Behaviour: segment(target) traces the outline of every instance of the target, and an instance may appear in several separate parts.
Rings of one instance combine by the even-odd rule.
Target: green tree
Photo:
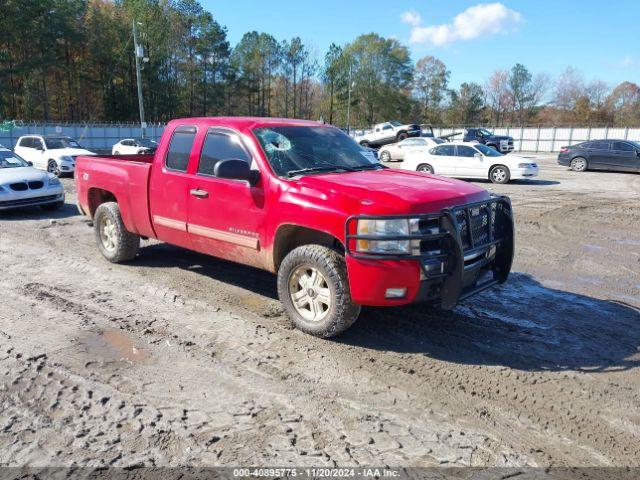
[[[421,116],[424,121],[432,123],[436,123],[440,121],[441,115],[441,105],[447,93],[447,89],[450,73],[442,61],[432,56],[427,56],[418,60],[414,69],[414,92],[422,106]]]

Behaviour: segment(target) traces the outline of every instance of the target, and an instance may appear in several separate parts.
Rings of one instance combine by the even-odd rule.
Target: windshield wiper
[[[387,168],[383,165],[379,164],[366,164],[364,165],[360,165],[357,167],[353,167],[353,171],[372,170],[376,169],[375,170]]]
[[[341,170],[350,172],[357,171],[354,168],[345,166],[337,165],[326,165],[322,166],[308,167],[303,169],[288,171],[286,176],[291,177],[297,175],[306,173],[321,172],[331,172]]]

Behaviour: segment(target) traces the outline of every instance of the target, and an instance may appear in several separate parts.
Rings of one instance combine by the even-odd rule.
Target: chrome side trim
[[[188,227],[188,231],[193,234],[216,240],[234,244],[241,246],[258,250],[259,243],[258,239],[220,230],[210,228],[202,226],[190,224]]]
[[[153,218],[155,224],[169,228],[185,232],[187,231],[187,226],[186,222],[181,221],[160,216],[154,215]]]

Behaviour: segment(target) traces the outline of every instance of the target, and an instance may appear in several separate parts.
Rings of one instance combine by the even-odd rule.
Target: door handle
[[[209,195],[207,191],[199,189],[191,189],[190,192],[191,195],[200,198],[207,198]]]

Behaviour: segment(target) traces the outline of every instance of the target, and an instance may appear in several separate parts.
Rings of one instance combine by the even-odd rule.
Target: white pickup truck
[[[409,137],[417,137],[421,136],[422,132],[421,126],[417,124],[402,124],[401,122],[393,120],[388,122],[378,124],[374,126],[372,130],[357,132],[354,136],[355,140],[363,146],[368,147],[378,147],[404,140]]]

